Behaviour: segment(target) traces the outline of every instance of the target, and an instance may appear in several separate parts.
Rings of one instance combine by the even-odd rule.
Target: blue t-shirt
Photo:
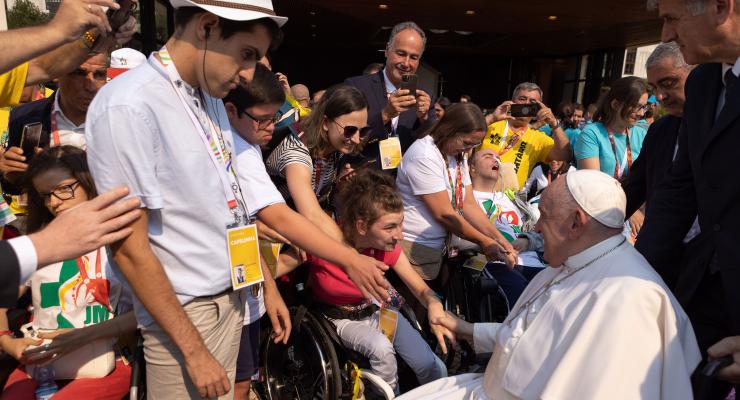
[[[575,128],[569,128],[564,130],[564,132],[569,141],[571,147],[575,155],[575,145],[578,138],[581,134],[582,130]]]
[[[624,163],[626,151],[626,135],[622,134],[614,134],[614,139],[616,147],[616,156],[609,139],[606,127],[601,122],[596,122],[586,126],[576,141],[574,153],[580,168],[581,160],[589,158],[598,157],[601,171],[613,176],[617,158],[619,159],[620,168]],[[646,134],[646,130],[638,126],[633,126],[630,130],[629,140],[632,153],[632,163],[636,160],[641,150],[644,138]],[[622,176],[626,175],[629,166],[625,166]]]

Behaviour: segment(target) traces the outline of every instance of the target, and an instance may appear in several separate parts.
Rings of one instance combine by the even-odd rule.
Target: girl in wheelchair
[[[33,304],[33,321],[20,329],[25,337],[17,338],[10,332],[5,309],[0,309],[0,348],[22,363],[10,376],[1,394],[0,399],[34,399],[39,365],[50,363],[59,390],[53,395],[53,399],[78,399],[82,398],[119,399],[128,393],[131,369],[117,354],[115,343],[119,336],[136,330],[136,321],[131,308],[131,294],[116,277],[106,248],[101,248],[81,257],[54,264],[37,270],[20,290],[21,295],[30,290]],[[72,146],[61,146],[47,149],[35,156],[26,173],[28,200],[27,228],[29,233],[36,232],[62,212],[96,196],[95,186],[88,168],[84,151]]]
[[[367,301],[358,288],[340,267],[321,259],[309,257],[309,281],[319,310],[335,324],[337,332],[344,345],[367,357],[373,371],[382,378],[398,393],[398,386],[396,352],[415,373],[420,384],[432,381],[447,374],[430,347],[402,314],[397,311],[397,307],[402,300],[395,290],[391,289],[391,302],[381,303]],[[435,294],[412,268],[399,245],[402,236],[403,206],[400,196],[396,191],[393,178],[383,173],[371,170],[362,170],[341,189],[340,198],[342,210],[340,224],[347,243],[366,255],[381,260],[391,267],[423,305],[427,308],[430,322],[444,316],[444,309]],[[443,326],[431,326],[432,331],[446,354],[444,336],[452,340],[454,335]]]

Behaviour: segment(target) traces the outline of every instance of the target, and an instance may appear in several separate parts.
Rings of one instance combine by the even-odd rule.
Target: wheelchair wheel
[[[306,312],[300,322],[296,324],[287,345],[276,344],[271,340],[266,340],[264,349],[265,393],[267,398],[272,400],[295,399],[312,399],[333,400],[339,398],[342,390],[341,383],[341,371],[334,347],[329,337],[315,317],[310,312]],[[294,319],[298,308],[290,308],[291,315]]]

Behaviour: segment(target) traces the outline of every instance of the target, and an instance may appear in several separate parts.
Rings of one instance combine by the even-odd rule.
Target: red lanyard
[[[463,205],[464,207],[463,198],[464,184],[462,174],[461,162],[457,159],[456,166],[456,180],[454,183],[450,173],[449,166],[446,158],[443,154],[443,158],[445,158],[445,164],[449,182],[450,182],[450,186],[453,191],[453,195],[451,199],[451,204],[454,210],[461,215],[463,215]]]
[[[52,135],[53,146],[60,146],[61,144],[58,127],[57,118],[56,112],[52,110],[50,119]]]
[[[620,179],[623,174],[618,155],[613,133],[608,132],[608,136],[612,147],[615,159],[614,179]],[[633,160],[629,137],[629,128],[627,128],[625,132],[626,140],[626,148],[627,168],[627,172],[631,167]]]
[[[504,148],[498,153],[499,157],[503,156],[505,154],[510,150],[518,143],[521,138],[523,134],[514,132],[511,138]],[[510,131],[508,122],[507,121],[501,142],[503,145]]]
[[[77,286],[74,295],[75,298],[79,297],[81,288],[86,287],[86,295],[92,295],[97,303],[105,306],[110,311],[112,311],[109,296],[109,281],[103,277],[101,262],[101,249],[98,249],[96,254],[95,269],[95,274],[92,278],[88,275],[85,263],[81,256],[74,261],[76,261],[80,276],[79,279],[82,284]]]

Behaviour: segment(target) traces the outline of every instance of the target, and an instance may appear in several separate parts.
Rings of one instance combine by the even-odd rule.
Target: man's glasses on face
[[[93,80],[100,82],[106,82],[108,77],[107,76],[107,70],[86,71],[82,69],[78,69],[71,73],[78,77],[87,78],[92,75]]]
[[[75,188],[79,185],[79,181],[76,181],[69,184],[59,186],[48,193],[38,193],[45,203],[47,203],[51,200],[51,196],[63,201],[75,198]]]
[[[251,119],[257,123],[258,129],[265,129],[271,125],[279,122],[282,116],[282,113],[278,111],[275,115],[261,118],[258,118],[249,113],[247,110],[242,111]]]
[[[371,130],[371,126],[367,126],[360,128],[356,126],[348,125],[344,126],[339,123],[335,120],[332,120],[336,125],[343,129],[343,133],[345,140],[350,140],[359,130],[360,140],[365,139],[365,138]]]

